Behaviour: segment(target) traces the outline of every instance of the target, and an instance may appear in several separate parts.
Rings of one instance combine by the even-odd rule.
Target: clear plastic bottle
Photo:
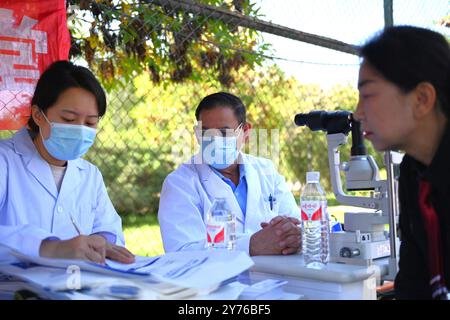
[[[236,243],[236,223],[235,216],[231,210],[225,198],[216,198],[207,214],[206,228],[207,234],[207,245],[209,249],[223,249],[234,250]]]
[[[302,248],[305,264],[307,267],[319,269],[323,268],[329,262],[329,218],[327,210],[327,203],[326,196],[320,184],[320,172],[307,172],[306,177],[307,183],[301,195],[300,200],[302,227]]]

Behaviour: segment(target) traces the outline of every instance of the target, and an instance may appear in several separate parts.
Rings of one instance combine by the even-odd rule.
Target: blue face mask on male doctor
[[[209,136],[201,138],[202,156],[203,161],[207,164],[218,170],[221,170],[226,168],[233,164],[238,157],[237,140],[238,137],[242,131],[241,127],[238,134],[234,136],[227,137],[219,136]]]
[[[61,160],[72,160],[77,159],[84,155],[93,144],[96,136],[96,129],[81,125],[76,125],[50,122],[42,110],[44,117],[49,124],[51,129],[49,138],[46,140],[42,137],[42,133],[40,132],[43,143],[48,152],[55,158]]]

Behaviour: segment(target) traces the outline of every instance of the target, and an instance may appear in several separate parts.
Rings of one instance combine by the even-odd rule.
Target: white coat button
[[[57,209],[58,212],[61,213],[63,212],[63,210],[62,206],[58,206]]]

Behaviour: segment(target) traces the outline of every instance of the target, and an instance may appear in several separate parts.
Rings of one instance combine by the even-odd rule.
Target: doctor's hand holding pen
[[[90,261],[98,263],[105,264],[105,258],[128,264],[134,262],[134,255],[125,248],[107,242],[103,236],[93,234],[88,236],[80,235],[68,240],[52,240],[54,239],[43,240],[40,247],[40,256],[54,258],[77,259]]]
[[[296,218],[284,216],[277,216],[270,221],[261,223],[263,229],[253,234],[250,240],[250,255],[287,255],[299,252],[301,245],[301,228],[299,227],[300,221]]]

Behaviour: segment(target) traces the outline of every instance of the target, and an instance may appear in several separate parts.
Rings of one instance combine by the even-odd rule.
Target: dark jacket
[[[448,289],[450,282],[450,130],[448,125],[440,144],[431,164],[427,167],[406,154],[400,166],[399,190],[400,212],[399,222],[401,243],[400,250],[399,271],[395,280],[395,292],[398,299],[431,299],[430,280],[430,274],[428,268],[428,255],[426,231],[419,207],[419,179],[425,179],[432,184],[431,200],[439,218],[442,246],[442,253],[444,257],[444,275]]]

